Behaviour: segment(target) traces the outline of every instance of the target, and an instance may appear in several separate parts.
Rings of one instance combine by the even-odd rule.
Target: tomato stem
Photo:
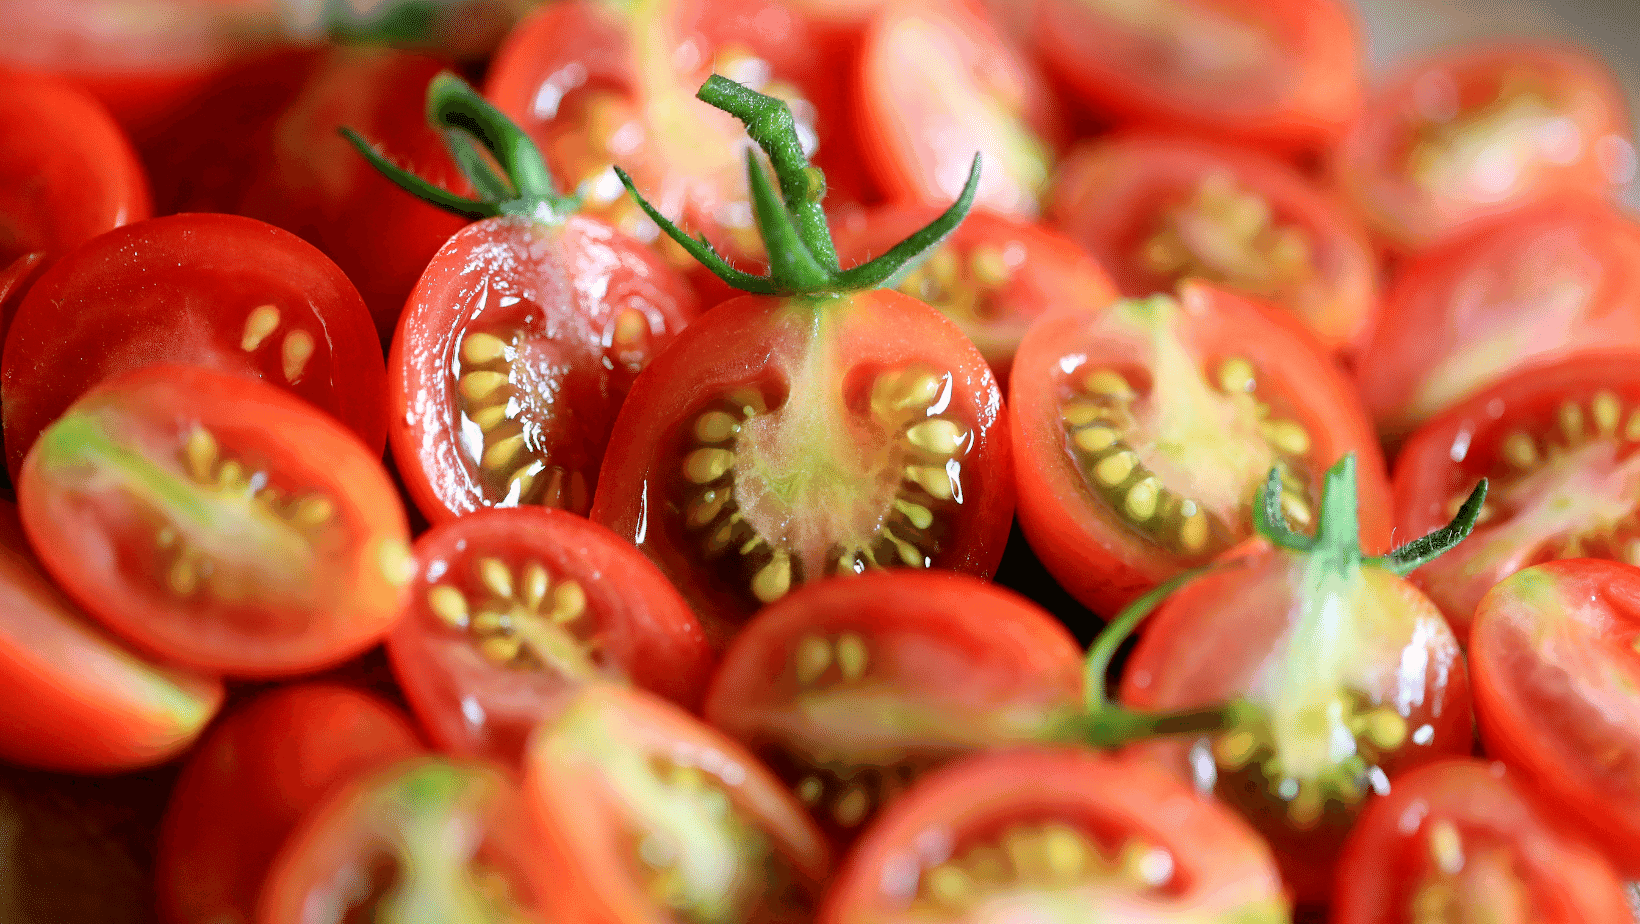
[[[1477,484],[1452,520],[1445,526],[1395,549],[1385,555],[1369,559],[1372,563],[1403,576],[1445,553],[1462,541],[1471,533],[1478,519],[1488,492],[1488,481],[1483,478]]]
[[[1185,584],[1217,566],[1207,565],[1175,575],[1131,603],[1106,625],[1089,648],[1084,664],[1084,709],[1089,716],[1096,716],[1110,709],[1106,690],[1109,667],[1121,645],[1131,636],[1141,622],[1168,596]]]
[[[1162,736],[1207,734],[1226,731],[1250,722],[1257,708],[1244,700],[1236,699],[1222,704],[1167,712],[1149,713],[1111,706],[1087,714],[1068,724],[1060,733],[1069,740],[1099,749],[1116,749],[1139,741]]]

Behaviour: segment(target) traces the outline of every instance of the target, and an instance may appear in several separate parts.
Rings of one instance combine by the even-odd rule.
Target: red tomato
[[[0,136],[0,266],[8,266],[31,250],[58,256],[111,229],[150,217],[151,207],[148,180],[128,139],[103,107],[91,96],[64,81],[0,69],[0,124],[14,127]]]
[[[0,370],[8,467],[14,476],[37,435],[89,388],[108,377],[157,362],[184,362],[255,375],[288,389],[351,428],[377,456],[385,444],[387,391],[384,362],[366,310],[351,284],[329,260],[293,235],[251,219],[222,215],[183,215],[149,220],[107,233],[56,262],[32,287],[13,320]]]
[[[164,924],[215,924],[252,921],[264,877],[280,847],[304,815],[332,791],[367,773],[424,751],[407,719],[399,710],[367,694],[332,684],[301,684],[272,690],[226,717],[191,756],[174,787],[160,832],[156,864],[158,903]]]
[[[1640,564],[1640,534],[1631,519],[1640,505],[1640,457],[1633,452],[1640,435],[1640,401],[1640,351],[1581,355],[1514,375],[1426,423],[1406,442],[1397,458],[1394,483],[1397,527],[1407,535],[1420,536],[1444,524],[1482,477],[1491,484],[1482,522],[1461,546],[1415,572],[1412,579],[1439,605],[1459,638],[1466,641],[1475,607],[1490,588],[1519,569],[1551,559],[1598,557]]]
[[[700,625],[676,591],[641,553],[597,524],[561,511],[532,508],[478,512],[432,529],[415,544],[416,574],[410,585],[407,612],[388,639],[388,651],[406,695],[431,738],[442,750],[459,755],[480,755],[516,766],[531,729],[554,716],[580,686],[595,679],[632,683],[693,709],[698,708],[710,676],[713,656]]]
[[[1300,329],[1266,307],[1198,283],[1186,283],[1178,296],[1126,301],[1103,311],[1072,309],[1047,314],[1030,328],[1016,356],[1011,387],[1020,522],[1027,539],[1057,580],[1093,611],[1108,615],[1174,574],[1206,562],[1251,534],[1250,502],[1274,465],[1283,468],[1287,517],[1304,527],[1312,523],[1323,471],[1346,452],[1358,453],[1365,545],[1374,552],[1389,546],[1391,526],[1388,482],[1371,428],[1346,382]]]
[[[1403,264],[1384,302],[1384,309],[1356,364],[1356,386],[1385,438],[1397,441],[1440,411],[1522,368],[1593,350],[1640,346],[1640,226],[1591,200],[1559,200],[1530,211],[1502,217]]]
[[[554,919],[590,924],[712,921],[791,922],[808,920],[831,868],[827,845],[799,805],[763,767],[731,741],[674,706],[642,693],[603,684],[587,687],[557,720],[543,725],[532,740],[526,768],[525,793],[535,821],[545,836],[539,864],[546,881],[553,883]]]
[[[859,843],[836,880],[817,919],[820,924],[1017,921],[1230,921],[1265,924],[1289,921],[1289,907],[1267,847],[1235,815],[1152,766],[1080,750],[998,751],[973,757],[932,774],[899,799]]]
[[[24,296],[49,262],[45,253],[36,251],[20,255],[7,267],[0,271],[0,340],[2,340]]]
[[[224,696],[221,681],[148,661],[110,637],[50,582],[29,546],[14,505],[0,499],[0,758],[21,765],[85,773],[117,772],[162,763],[190,744],[215,714]]]
[[[1124,294],[1135,297],[1172,289],[1184,278],[1198,278],[1276,304],[1295,315],[1330,352],[1341,352],[1355,346],[1376,313],[1378,268],[1366,234],[1354,219],[1290,166],[1254,152],[1183,137],[1133,133],[1088,144],[1067,157],[1056,181],[1050,215],[1057,226],[1083,245],[1109,270]]]
[[[1065,628],[1039,607],[1009,591],[964,575],[895,571],[829,579],[800,589],[759,613],[732,642],[714,678],[703,712],[708,722],[745,745],[772,765],[838,844],[851,840],[880,808],[921,773],[967,752],[1042,739],[1059,720],[1080,712],[1083,652]]]
[[[1034,27],[1035,41],[1047,62],[1087,105],[1118,123],[1175,129],[1293,152],[1318,149],[1335,139],[1354,115],[1361,101],[1361,47],[1353,14],[1344,2],[1327,0],[1040,0]]]
[[[616,414],[635,376],[695,314],[696,301],[686,282],[649,249],[599,219],[573,215],[557,224],[510,217],[483,220],[464,228],[437,253],[411,296],[391,351],[392,399],[389,432],[395,456],[411,496],[429,519],[438,523],[485,507],[542,504],[586,514]]]
[[[931,304],[956,323],[983,354],[1004,388],[1015,351],[1030,323],[1043,312],[1067,302],[1098,307],[1115,298],[1116,290],[1102,267],[1076,243],[1037,224],[978,209],[901,281],[899,290]],[[936,206],[886,206],[849,215],[836,232],[838,251],[844,265],[860,264],[881,254],[936,218],[944,209]]]
[[[399,614],[400,592],[411,572],[407,525],[393,486],[370,451],[353,435],[288,393],[252,378],[184,366],[156,364],[95,386],[41,436],[24,465],[19,483],[22,519],[49,572],[89,611],[122,635],[177,662],[237,675],[270,676],[300,673],[342,661],[377,642]]]
[[[1566,47],[1540,43],[1511,43],[1465,47],[1405,68],[1373,96],[1335,150],[1333,167],[1339,186],[1371,227],[1392,246],[1403,249],[1423,248],[1470,222],[1570,192],[1608,196],[1635,176],[1635,159],[1623,95],[1607,68],[1588,54]]]
[[[1392,792],[1368,806],[1345,843],[1331,909],[1332,924],[1401,924],[1424,921],[1487,921],[1496,924],[1632,924],[1624,887],[1608,862],[1583,841],[1566,833],[1504,771],[1503,765],[1452,759],[1421,767],[1398,778]]]
[[[1044,79],[978,12],[962,4],[939,3],[934,0],[910,0],[883,7],[866,31],[853,102],[860,148],[879,186],[891,197],[946,205],[962,191],[976,153],[982,154],[984,165],[977,204],[1008,214],[1034,218],[1048,185],[1064,126]]]
[[[1630,565],[1596,560],[1575,560],[1542,564],[1516,573],[1489,592],[1476,610],[1469,648],[1481,737],[1488,753],[1503,761],[1562,816],[1603,849],[1625,879],[1640,878],[1640,732],[1640,572]]]
[[[513,776],[492,765],[428,757],[406,760],[359,779],[331,795],[305,817],[276,856],[258,902],[256,924],[350,924],[361,921],[422,920],[444,923],[494,921],[540,924],[557,918],[559,884],[538,872],[541,834],[531,823]]]
[[[641,547],[678,586],[717,642],[761,605],[775,601],[797,585],[830,574],[894,565],[947,568],[989,577],[1001,556],[1013,509],[1012,471],[1001,395],[983,358],[955,326],[927,305],[898,292],[877,290],[825,298],[742,297],[722,304],[693,324],[637,378],[609,442],[624,451],[606,456],[591,517]]]

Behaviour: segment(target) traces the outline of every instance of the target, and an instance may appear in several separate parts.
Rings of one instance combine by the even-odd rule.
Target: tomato
[[[516,766],[530,730],[555,714],[582,684],[594,680],[630,682],[693,709],[698,707],[710,675],[713,655],[697,620],[668,581],[637,550],[597,525],[561,511],[531,508],[479,512],[432,529],[418,540],[406,614],[388,638],[388,651],[406,695],[430,736],[442,750],[460,755],[481,755]]]
[[[357,780],[329,796],[299,824],[276,857],[259,898],[256,924],[348,924],[359,921],[513,922],[543,924],[550,908],[557,921],[557,884],[537,873],[540,834],[530,822],[517,786],[507,772],[487,764],[430,757],[403,760]]]
[[[866,31],[853,101],[860,147],[876,181],[890,197],[945,204],[960,193],[976,151],[984,160],[978,203],[1000,212],[1034,218],[1051,177],[1056,150],[1065,129],[1043,77],[987,22],[966,5],[912,0],[883,7]]]
[[[111,229],[150,217],[151,203],[147,177],[129,141],[105,109],[91,95],[63,81],[0,68],[0,124],[28,127],[26,131],[13,129],[0,138],[0,266],[8,266],[31,250],[58,256]]]
[[[1450,759],[1421,767],[1398,778],[1392,792],[1367,807],[1345,844],[1332,906],[1333,924],[1407,924],[1429,920],[1487,921],[1502,924],[1630,924],[1632,919],[1622,883],[1607,861],[1584,842],[1560,829],[1555,818],[1538,806],[1500,764]]]
[[[1273,465],[1282,468],[1287,516],[1302,525],[1311,523],[1324,469],[1347,451],[1359,454],[1365,543],[1376,550],[1390,544],[1389,486],[1371,429],[1348,385],[1303,332],[1264,306],[1201,284],[1187,283],[1173,296],[1125,301],[1102,311],[1084,308],[1055,311],[1033,323],[1017,353],[1010,386],[1021,528],[1056,579],[1093,611],[1108,615],[1174,574],[1206,562],[1251,534],[1249,501]]]
[[[861,841],[840,872],[817,919],[820,924],[879,922],[1123,921],[1201,920],[1273,924],[1289,921],[1289,908],[1267,846],[1235,815],[1152,766],[1078,749],[997,751],[971,757],[928,776],[897,801]]]
[[[1626,564],[1588,559],[1545,563],[1515,573],[1483,597],[1475,613],[1469,648],[1481,738],[1488,753],[1504,762],[1529,787],[1543,796],[1555,812],[1604,850],[1626,880],[1640,877],[1640,778],[1633,769],[1640,764],[1640,655],[1640,572]]]
[[[1080,706],[1082,652],[1070,634],[1044,610],[1009,591],[964,575],[896,571],[828,579],[802,588],[760,612],[731,643],[714,677],[704,710],[707,721],[767,760],[837,843],[845,843],[917,775],[967,752],[1036,740]]]
[[[1004,388],[1015,351],[1029,324],[1042,313],[1068,300],[1097,307],[1115,298],[1116,291],[1104,269],[1076,243],[1040,225],[986,210],[976,210],[899,283],[899,290],[931,304],[956,323],[983,354]],[[844,264],[859,264],[882,253],[939,215],[937,206],[890,206],[855,213],[844,219],[837,233],[837,248]]]
[[[295,397],[258,380],[194,367],[156,364],[93,387],[43,434],[27,458],[18,484],[23,521],[50,574],[92,615],[146,649],[203,669],[251,677],[301,673],[342,661],[377,642],[400,613],[400,591],[410,575],[407,524],[394,489],[374,456],[357,438]]]
[[[831,868],[827,845],[801,808],[773,776],[733,742],[672,705],[639,692],[606,685],[588,685],[557,720],[543,725],[532,740],[526,766],[525,792],[532,815],[545,837],[539,861],[546,880],[553,883],[554,919],[589,924],[626,924],[630,922],[742,921],[754,924],[808,920]]]
[[[1039,0],[1034,25],[1035,41],[1047,63],[1087,106],[1116,122],[1187,131],[1293,153],[1324,147],[1341,134],[1361,102],[1361,44],[1352,10],[1337,0]]]
[[[158,362],[196,363],[259,376],[281,385],[351,428],[377,456],[385,444],[387,393],[384,361],[367,312],[351,284],[324,256],[289,233],[254,220],[225,215],[181,215],[142,222],[109,232],[59,260],[37,280],[14,317],[0,368],[7,461],[14,478],[36,436],[89,388],[112,375]]]
[[[24,296],[49,262],[44,252],[35,251],[19,256],[0,272],[0,340],[2,340]]]
[[[1435,414],[1519,369],[1594,350],[1640,346],[1640,276],[1633,268],[1640,263],[1640,225],[1597,203],[1586,200],[1556,200],[1539,208],[1499,218],[1403,264],[1385,299],[1381,318],[1364,345],[1355,368],[1356,385],[1381,434],[1397,442]]]
[[[110,637],[50,582],[31,550],[13,504],[0,499],[0,758],[21,765],[85,773],[117,772],[162,763],[190,745],[215,713],[224,697],[221,681],[147,660]]]
[[[1640,564],[1640,531],[1631,521],[1640,502],[1640,460],[1632,452],[1640,434],[1640,411],[1627,410],[1640,403],[1640,350],[1576,356],[1515,374],[1429,421],[1409,438],[1397,458],[1394,483],[1397,527],[1415,536],[1442,524],[1482,476],[1492,485],[1482,524],[1462,547],[1414,573],[1413,579],[1441,608],[1460,640],[1466,640],[1475,606],[1495,584],[1524,567],[1552,559],[1599,557]]]
[[[1342,352],[1356,345],[1378,308],[1377,265],[1365,232],[1354,219],[1289,166],[1258,153],[1185,137],[1137,133],[1118,136],[1081,146],[1065,159],[1056,182],[1049,212],[1054,223],[1086,248],[1107,268],[1124,294],[1135,297],[1172,289],[1184,278],[1198,278],[1275,304],[1295,315],[1330,352]]]
[[[251,922],[262,883],[278,850],[298,821],[330,792],[367,773],[421,753],[423,749],[403,712],[371,696],[343,686],[318,683],[286,686],[268,692],[227,716],[192,754],[173,788],[157,847],[157,901],[165,924],[215,924],[226,921]]]
[[[1623,95],[1608,68],[1586,53],[1555,44],[1517,42],[1471,46],[1405,67],[1371,97],[1334,152],[1333,170],[1339,187],[1372,229],[1395,249],[1412,250],[1426,247],[1473,221],[1569,193],[1610,196],[1635,176],[1635,157]]]

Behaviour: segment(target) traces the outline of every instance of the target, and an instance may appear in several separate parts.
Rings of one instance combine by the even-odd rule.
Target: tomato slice
[[[1083,653],[1067,630],[1042,609],[1011,592],[965,575],[895,571],[828,579],[800,589],[760,612],[730,644],[716,673],[703,711],[707,720],[766,760],[811,810],[820,826],[840,845],[852,839],[886,803],[920,774],[967,752],[1040,740],[1060,720],[1080,710]]]
[[[297,822],[329,793],[367,773],[424,751],[404,713],[366,693],[329,683],[290,685],[268,692],[226,717],[191,756],[175,784],[161,828],[156,860],[158,904],[165,924],[207,924],[253,920],[258,894],[275,855]]]
[[[1186,137],[1138,133],[1122,135],[1081,146],[1064,160],[1048,212],[1055,224],[1088,249],[1107,268],[1124,294],[1135,297],[1171,290],[1185,278],[1198,278],[1275,304],[1294,314],[1329,351],[1340,352],[1355,346],[1378,310],[1377,265],[1364,228],[1294,169],[1262,154]]]
[[[553,883],[554,919],[601,924],[647,921],[740,921],[757,924],[808,920],[831,868],[828,847],[801,807],[766,769],[731,741],[674,706],[641,692],[594,684],[584,689],[557,721],[542,726],[530,745],[525,785],[528,802],[546,841],[540,858],[546,880]]]
[[[1605,851],[1626,879],[1640,878],[1640,729],[1640,578],[1632,565],[1585,559],[1543,564],[1522,570],[1493,588],[1476,610],[1469,648],[1481,737],[1488,753],[1503,761],[1564,818]]]
[[[1380,320],[1362,350],[1355,372],[1357,386],[1382,435],[1397,441],[1442,410],[1520,369],[1595,350],[1640,346],[1640,226],[1593,200],[1556,200],[1538,208],[1501,217],[1405,263],[1386,297]]]
[[[1610,864],[1582,840],[1565,832],[1499,765],[1464,759],[1442,761],[1413,770],[1397,779],[1393,791],[1366,808],[1346,842],[1331,911],[1333,924],[1400,924],[1421,921],[1488,921],[1497,924],[1629,924],[1633,920],[1623,886]]]
[[[1324,470],[1352,450],[1360,462],[1364,545],[1381,551],[1390,541],[1389,489],[1376,441],[1346,382],[1302,331],[1266,307],[1205,285],[1186,282],[1177,295],[1120,302],[1107,310],[1072,309],[1048,313],[1031,327],[1017,354],[1011,380],[1020,523],[1033,548],[1057,580],[1092,610],[1108,615],[1172,575],[1205,562],[1251,535],[1250,502],[1273,466],[1283,469],[1285,511],[1301,527],[1311,523]]]
[[[1180,130],[1291,152],[1313,151],[1329,144],[1341,134],[1361,102],[1361,43],[1352,10],[1336,0],[1039,0],[1034,25],[1035,41],[1047,63],[1085,104],[1118,123]]]
[[[341,661],[376,643],[399,615],[401,589],[411,575],[407,523],[394,488],[372,453],[350,433],[288,393],[255,379],[194,367],[157,364],[105,382],[88,392],[42,435],[25,463],[19,483],[22,519],[48,570],[81,605],[126,638],[178,662],[235,675],[271,676],[304,672]]]
[[[14,478],[35,438],[90,387],[111,376],[157,362],[184,362],[259,376],[296,394],[351,428],[377,456],[385,445],[387,392],[384,361],[366,309],[352,285],[328,259],[293,235],[258,221],[227,215],[181,215],[145,221],[109,232],[59,260],[36,281],[14,317],[0,366],[7,464]]]
[[[531,823],[517,785],[506,771],[486,764],[430,757],[405,760],[364,777],[334,793],[304,819],[279,851],[260,896],[256,921],[265,924],[351,924],[358,921],[516,922],[534,924],[557,918],[557,884],[538,873],[540,834]]]
[[[1640,457],[1634,452],[1640,432],[1640,392],[1640,351],[1579,355],[1514,375],[1429,421],[1407,441],[1397,458],[1394,483],[1397,526],[1407,535],[1422,535],[1444,524],[1483,476],[1491,486],[1480,524],[1462,545],[1414,573],[1413,578],[1439,605],[1460,639],[1467,639],[1474,608],[1494,585],[1524,567],[1551,559],[1606,558],[1640,565]]]
[[[539,504],[587,513],[612,425],[634,378],[696,313],[696,301],[685,280],[651,250],[597,218],[573,216],[556,225],[519,218],[486,219],[461,230],[434,257],[411,297],[390,354],[393,406],[388,434],[411,497],[430,520],[438,523],[485,507]]]
[[[1370,226],[1393,247],[1410,250],[1425,247],[1472,221],[1570,192],[1609,197],[1635,176],[1635,159],[1624,96],[1607,68],[1590,55],[1563,45],[1518,42],[1470,46],[1406,67],[1372,96],[1335,151],[1333,168],[1340,188]]]
[[[116,772],[163,763],[189,745],[215,714],[224,696],[221,681],[146,660],[109,636],[51,583],[31,550],[13,504],[0,499],[0,731],[0,758],[20,765],[84,773]]]
[[[861,841],[839,874],[817,919],[822,924],[884,922],[1115,921],[1229,921],[1266,924],[1289,921],[1289,908],[1267,846],[1234,814],[1151,765],[1078,749],[997,751],[972,757],[930,775],[899,799]]]
[[[533,727],[555,715],[582,685],[593,680],[630,682],[693,709],[700,705],[710,674],[713,655],[698,621],[670,583],[635,548],[596,524],[560,511],[533,508],[485,511],[433,528],[415,544],[416,576],[411,582],[406,615],[388,638],[388,651],[406,695],[430,736],[442,750],[460,755],[482,755],[516,766]]]
[[[1000,557],[1013,512],[1012,474],[1001,395],[983,358],[955,326],[927,305],[898,292],[876,290],[828,298],[743,298],[724,303],[691,325],[636,381],[610,440],[624,452],[607,455],[590,516],[642,548],[678,586],[717,643],[757,608],[820,576],[888,566],[937,567],[990,576]]]
[[[976,153],[983,156],[984,167],[976,204],[1007,214],[1035,217],[1051,177],[1057,148],[1064,133],[1061,115],[1043,77],[984,19],[966,5],[914,0],[887,5],[875,16],[865,35],[853,104],[860,148],[878,184],[892,198],[947,205],[961,193]]]

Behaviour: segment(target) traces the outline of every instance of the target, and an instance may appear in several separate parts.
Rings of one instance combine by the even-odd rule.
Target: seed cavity
[[[274,305],[267,304],[255,308],[247,314],[241,341],[241,350],[248,353],[259,349],[265,340],[279,327],[281,320],[280,310]]]
[[[1142,894],[1167,888],[1175,876],[1175,861],[1170,851],[1136,836],[1109,850],[1092,837],[1067,823],[1051,821],[1010,827],[992,839],[967,846],[948,859],[922,869],[913,910],[924,913],[955,914],[967,911],[992,896],[1018,891],[1048,889],[1059,891],[1091,886]]]
[[[589,607],[583,585],[571,579],[554,580],[543,562],[531,559],[513,565],[495,555],[481,555],[473,560],[468,576],[450,571],[445,580],[426,589],[424,597],[429,612],[448,629],[466,634],[474,646],[491,664],[527,671],[549,671],[573,680],[588,680],[603,673],[598,657],[602,640],[590,634],[596,628],[584,619]]]
[[[994,319],[1001,313],[1000,298],[1024,256],[990,245],[979,245],[964,252],[956,243],[946,242],[937,248],[906,277],[898,289],[929,304],[960,323],[983,323]]]
[[[1278,222],[1263,196],[1242,187],[1230,173],[1216,172],[1202,179],[1189,200],[1159,213],[1157,230],[1140,244],[1140,263],[1154,274],[1168,278],[1199,277],[1226,284],[1235,289],[1266,298],[1289,297],[1315,277],[1310,238],[1300,226]]]

